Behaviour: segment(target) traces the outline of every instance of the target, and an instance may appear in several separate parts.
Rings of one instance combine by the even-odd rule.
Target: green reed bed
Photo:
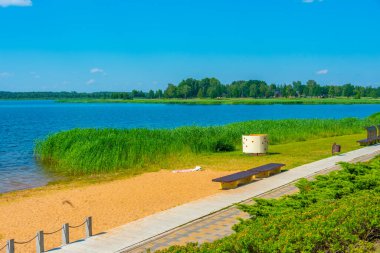
[[[142,171],[150,166],[163,167],[174,157],[181,157],[189,154],[194,155],[202,153],[208,153],[232,151],[240,148],[242,134],[259,133],[267,133],[270,137],[270,145],[278,144],[359,133],[363,132],[363,127],[375,123],[377,117],[370,119],[362,119],[350,118],[338,120],[295,120],[263,120],[235,123],[223,126],[207,127],[198,127],[194,126],[169,129],[150,130],[146,129],[76,129],[60,132],[49,136],[45,139],[38,141],[35,148],[36,158],[52,170],[68,175],[82,175],[129,170]]]

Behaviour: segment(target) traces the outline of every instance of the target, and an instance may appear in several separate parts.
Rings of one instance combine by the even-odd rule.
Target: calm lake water
[[[187,125],[199,125],[203,126],[220,125],[235,122],[262,119],[309,118],[326,118],[365,117],[380,111],[380,105],[244,105],[176,105],[154,104],[78,104],[56,103],[52,101],[0,101],[0,192],[4,192],[43,185],[54,177],[46,173],[35,161],[33,155],[33,149],[36,140],[58,131],[76,128],[102,128],[106,127],[119,128],[170,128]]]

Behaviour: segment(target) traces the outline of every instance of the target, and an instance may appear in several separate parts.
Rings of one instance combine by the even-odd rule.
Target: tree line
[[[371,97],[376,98],[380,96],[380,87],[375,88],[370,86],[362,86],[354,85],[350,83],[342,85],[319,85],[315,80],[310,80],[305,83],[299,81],[295,81],[289,84],[269,84],[264,81],[259,80],[235,81],[229,84],[222,84],[217,78],[206,78],[199,80],[190,78],[182,81],[177,85],[169,84],[163,94],[164,98],[215,98],[219,97],[238,98],[262,98],[285,97],[354,97],[358,98],[363,97]]]
[[[79,92],[28,92],[12,92],[0,91],[0,99],[67,99],[90,98],[102,98],[104,99],[111,98],[114,92],[95,92],[91,93]]]
[[[222,84],[217,78],[206,78],[198,80],[193,78],[188,78],[180,82],[176,85],[171,83],[167,85],[166,89],[150,90],[149,91],[135,90],[123,92],[94,92],[90,93],[80,92],[0,92],[0,99],[73,99],[84,98],[107,99],[121,99],[144,98],[152,99],[155,98],[181,98],[185,99],[190,98],[216,98],[220,97],[233,98],[260,98],[291,97],[353,97],[357,98],[364,97],[371,97],[376,98],[380,97],[380,87],[364,86],[360,86],[349,83],[342,85],[322,85],[313,80],[309,80],[305,84],[300,81],[295,81],[289,84],[269,84],[262,80],[234,81],[229,84]]]

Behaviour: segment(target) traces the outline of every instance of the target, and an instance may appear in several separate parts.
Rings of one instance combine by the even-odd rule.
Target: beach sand
[[[37,190],[27,190],[0,196],[0,248],[5,244],[7,239],[13,238],[17,241],[25,241],[35,236],[37,231],[51,232],[60,228],[65,222],[73,226],[82,223],[87,216],[92,216],[94,233],[96,234],[152,214],[167,209],[220,192],[219,184],[211,182],[211,179],[228,174],[230,172],[214,171],[203,171],[187,173],[174,173],[163,170],[158,172],[147,173],[130,178],[90,185],[58,188],[53,186],[47,186]],[[45,248],[49,249],[59,246],[61,242],[61,232],[51,235],[45,235]],[[70,241],[74,241],[84,237],[84,226],[76,229],[70,229]],[[16,245],[16,252],[35,252],[35,241],[25,245]]]

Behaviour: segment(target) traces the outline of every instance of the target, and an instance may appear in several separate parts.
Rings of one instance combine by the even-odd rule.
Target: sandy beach
[[[34,237],[37,231],[51,232],[60,228],[65,223],[75,226],[82,223],[87,216],[93,216],[94,235],[146,216],[184,203],[202,198],[219,192],[219,184],[210,182],[212,178],[228,174],[230,172],[214,171],[203,171],[188,173],[175,173],[163,170],[163,171],[148,173],[131,178],[77,187],[66,187],[62,189],[52,186],[43,187],[39,190],[27,190],[16,193],[6,194],[0,197],[0,248],[4,245],[7,239],[13,238],[17,241],[24,241]],[[48,250],[61,244],[61,232],[53,235],[45,235],[45,246]],[[16,245],[16,252],[35,252],[35,241],[25,245]],[[84,228],[70,229],[70,240],[73,241],[84,237]]]

